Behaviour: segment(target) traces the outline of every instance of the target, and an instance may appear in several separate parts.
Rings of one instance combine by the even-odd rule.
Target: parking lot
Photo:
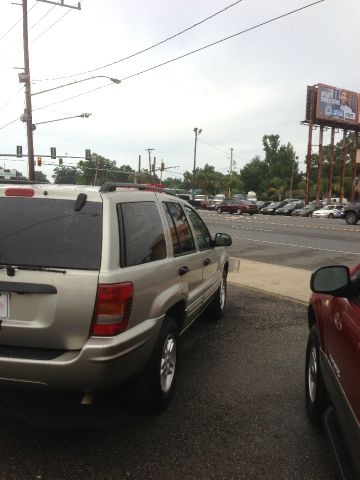
[[[138,414],[129,408],[121,393],[100,395],[91,407],[80,407],[77,396],[50,392],[27,392],[2,389],[0,407],[1,444],[0,455],[1,468],[0,479],[8,480],[23,479],[160,479],[300,479],[335,480],[337,476],[334,459],[324,435],[311,427],[305,414],[303,388],[304,357],[307,333],[306,324],[306,306],[243,288],[231,286],[227,313],[220,323],[211,323],[203,316],[191,332],[183,337],[181,361],[175,398],[168,410],[156,418]]]

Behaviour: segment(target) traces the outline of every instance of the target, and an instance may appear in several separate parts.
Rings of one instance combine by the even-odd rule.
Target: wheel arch
[[[308,323],[309,331],[317,323],[316,320],[316,315],[314,309],[312,305],[309,305],[308,308]]]
[[[185,301],[182,300],[173,305],[166,313],[166,316],[168,316],[174,319],[177,325],[178,329],[180,333],[184,325],[185,317]]]

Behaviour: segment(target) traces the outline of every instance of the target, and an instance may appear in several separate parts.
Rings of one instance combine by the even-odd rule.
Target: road
[[[215,212],[198,211],[206,222],[212,233],[220,232],[229,233],[233,239],[233,244],[230,250],[232,256],[266,263],[313,270],[321,266],[332,264],[344,264],[350,266],[360,261],[360,224],[354,225],[347,225],[343,219],[320,219],[301,217],[262,215],[239,215],[219,214]]]
[[[73,395],[2,389],[0,405],[0,480],[92,480],[152,479],[241,480],[336,480],[337,473],[333,457],[324,435],[310,426],[305,413],[303,388],[304,378],[304,359],[307,333],[306,322],[306,306],[243,288],[231,286],[227,313],[220,323],[212,323],[204,316],[182,339],[182,351],[176,393],[168,410],[159,416],[153,417],[138,414],[130,409],[120,395],[101,395],[90,408],[75,404],[77,397]]]

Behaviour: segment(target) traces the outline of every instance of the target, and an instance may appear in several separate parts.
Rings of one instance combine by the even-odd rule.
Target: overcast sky
[[[180,175],[186,170],[193,170],[194,127],[202,128],[197,150],[197,166],[203,167],[207,162],[224,173],[229,169],[229,150],[233,147],[237,170],[241,168],[256,155],[263,157],[262,138],[263,134],[280,134],[281,143],[292,143],[303,166],[307,145],[307,127],[300,125],[305,113],[306,86],[320,82],[355,91],[360,91],[358,59],[360,50],[359,29],[360,0],[326,0],[319,4],[151,71],[67,101],[63,100],[109,83],[106,78],[97,78],[51,92],[33,96],[33,123],[89,112],[93,115],[87,119],[79,118],[38,126],[34,134],[35,156],[49,154],[52,146],[56,146],[58,155],[82,156],[87,148],[117,162],[137,168],[140,153],[144,167],[148,166],[147,147],[155,148],[153,154],[169,168],[168,176]],[[236,0],[83,0],[79,10],[28,0],[29,22],[30,67],[33,93],[72,81],[97,75],[104,75],[121,79],[308,4],[312,0],[244,0],[191,30],[147,52],[106,68],[75,77],[53,81],[42,80],[68,76],[101,67],[144,49],[200,21],[231,4]],[[22,22],[6,33],[22,16],[21,7],[11,4],[12,0],[1,0],[0,44],[0,153],[15,153],[17,144],[26,149],[26,126],[18,120],[5,128],[1,127],[21,116],[24,108],[24,91],[18,80],[18,71],[14,67],[23,67]],[[27,176],[27,161],[14,161],[0,156],[0,166],[17,169]],[[43,165],[42,170],[51,179],[52,167]],[[75,160],[65,160],[63,164],[75,164]],[[74,0],[64,0],[74,6]]]

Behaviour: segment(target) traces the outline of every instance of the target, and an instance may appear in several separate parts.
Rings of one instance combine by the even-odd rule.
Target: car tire
[[[357,215],[353,212],[347,212],[345,216],[345,220],[347,224],[351,225],[355,225],[358,221]]]
[[[135,381],[132,392],[133,399],[133,403],[138,410],[156,413],[163,411],[170,402],[174,387],[177,371],[176,367],[177,363],[178,343],[178,330],[176,322],[172,317],[166,316],[153,351],[148,363],[141,375]]]
[[[223,212],[221,208],[219,208],[215,211],[217,211],[217,213],[222,214],[222,212]]]
[[[225,308],[227,295],[227,272],[223,271],[220,285],[218,289],[215,294],[213,299],[209,305],[207,311],[209,317],[213,320],[219,320],[223,316]]]
[[[329,214],[328,218],[333,219],[334,219],[334,215],[333,214]]]
[[[319,342],[316,326],[313,326],[310,331],[306,350],[305,373],[305,397],[307,414],[312,423],[317,426],[320,425],[324,411],[325,411],[328,403],[327,400],[327,395],[320,367]]]
[[[237,215],[242,215],[242,213],[241,209],[237,209],[236,211]]]

